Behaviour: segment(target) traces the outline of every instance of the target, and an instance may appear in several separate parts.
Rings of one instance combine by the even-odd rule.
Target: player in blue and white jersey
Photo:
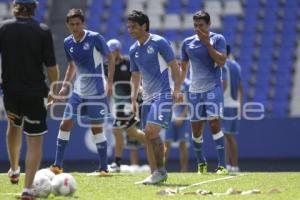
[[[238,159],[238,150],[236,141],[235,136],[239,132],[240,114],[242,102],[243,92],[243,88],[241,78],[241,68],[239,64],[234,60],[230,56],[230,47],[231,46],[227,45],[227,57],[226,63],[222,69],[223,82],[224,92],[224,114],[222,123],[223,127],[223,131],[225,135],[226,149],[226,159],[227,169],[231,172],[239,172]]]
[[[114,59],[108,48],[105,40],[100,34],[84,29],[84,13],[79,9],[71,9],[68,13],[66,19],[67,26],[71,33],[64,41],[64,46],[68,62],[68,66],[63,83],[62,87],[59,93],[60,96],[66,96],[68,92],[68,86],[76,74],[73,92],[64,111],[64,117],[61,123],[57,141],[55,161],[50,169],[55,173],[62,173],[62,169],[64,153],[66,147],[69,141],[71,128],[76,119],[80,125],[87,123],[91,128],[93,135],[93,139],[97,148],[100,162],[98,171],[100,176],[104,176],[108,175],[107,166],[107,141],[101,125],[103,124],[105,118],[110,117],[110,111],[107,96],[110,96],[112,92],[112,86],[115,67]],[[106,82],[103,67],[103,62],[106,57],[109,63],[108,84]]]
[[[193,18],[195,35],[187,38],[182,42],[181,55],[183,75],[182,79],[184,78],[189,65],[190,67],[190,77],[191,81],[188,98],[192,106],[190,110],[191,118],[191,123],[193,135],[193,144],[198,164],[198,174],[205,174],[207,171],[207,163],[202,151],[203,138],[202,137],[204,125],[208,121],[216,147],[218,158],[218,167],[215,172],[218,174],[228,174],[226,167],[225,169],[224,135],[221,129],[221,119],[223,108],[223,92],[221,78],[221,67],[225,64],[226,58],[226,43],[223,36],[209,31],[209,28],[211,23],[209,14],[204,11],[199,11],[194,14]]]
[[[146,135],[147,143],[150,147],[153,150],[157,169],[147,178],[140,183],[147,184],[156,184],[167,180],[167,172],[164,163],[164,146],[159,134],[162,128],[167,128],[171,118],[173,101],[173,97],[176,103],[182,101],[182,95],[180,91],[180,69],[177,64],[170,42],[161,36],[149,33],[149,19],[147,15],[140,11],[134,10],[128,16],[128,21],[127,25],[129,34],[135,39],[137,40],[130,48],[130,65],[132,73],[131,82],[132,80],[132,100],[133,110],[136,114],[138,110],[136,101],[140,85],[140,81],[142,78],[143,96],[143,101],[141,119],[142,126]],[[174,90],[172,95],[170,86],[169,73],[169,65],[174,83]]]

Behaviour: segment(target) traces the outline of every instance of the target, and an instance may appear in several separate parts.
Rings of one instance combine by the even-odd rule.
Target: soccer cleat
[[[136,184],[153,185],[161,183],[166,182],[168,177],[167,172],[166,170],[163,171],[155,170],[152,175],[151,175],[142,181],[134,183]]]
[[[228,170],[224,167],[223,166],[219,166],[216,170],[216,174],[221,175],[228,175],[229,174]]]
[[[198,164],[198,174],[202,175],[207,174],[207,163],[202,163]]]
[[[114,162],[109,166],[110,172],[114,173],[118,173],[121,172],[121,167],[119,166]]]
[[[33,195],[27,192],[23,192],[21,195],[21,200],[34,200],[35,199]]]
[[[63,173],[63,168],[60,167],[55,165],[51,165],[49,169],[56,175]]]
[[[8,174],[10,181],[12,184],[18,184],[20,175],[20,167],[17,167],[19,168],[15,171],[12,171],[12,169],[9,169]]]
[[[111,176],[111,175],[108,170],[97,170],[96,173],[99,173],[97,174],[101,177],[106,177]]]

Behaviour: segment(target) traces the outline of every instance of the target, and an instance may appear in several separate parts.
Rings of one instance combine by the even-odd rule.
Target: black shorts
[[[117,108],[116,117],[113,124],[113,127],[118,128],[128,129],[129,128],[135,125],[139,122],[139,119],[131,112],[127,112],[124,105],[118,105]]]
[[[20,127],[24,126],[24,133],[31,136],[36,136],[45,134],[47,131],[47,126],[46,122],[47,112],[45,106],[43,97],[33,96],[18,95],[4,94],[3,100],[8,119],[12,122],[15,126]]]

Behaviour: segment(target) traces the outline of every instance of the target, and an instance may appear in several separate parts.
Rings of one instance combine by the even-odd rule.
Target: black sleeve
[[[49,30],[45,30],[45,36],[43,42],[43,60],[44,64],[48,67],[56,65],[56,62],[54,48],[53,42],[52,35],[51,31],[48,29]]]

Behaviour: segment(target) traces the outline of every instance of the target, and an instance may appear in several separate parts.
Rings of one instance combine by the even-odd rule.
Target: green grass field
[[[167,183],[156,186],[135,185],[134,182],[141,180],[148,174],[116,174],[111,177],[103,177],[87,176],[87,174],[81,173],[72,173],[77,182],[77,190],[73,197],[57,197],[52,194],[47,199],[69,199],[92,200],[114,200],[112,199],[120,200],[137,199],[135,200],[146,199],[168,199],[172,200],[179,199],[220,199],[225,200],[240,199],[283,200],[300,200],[300,173],[246,173],[226,179],[218,180],[227,176],[218,176],[214,174],[211,174],[200,176],[194,173],[169,173],[169,178]],[[5,200],[16,199],[17,194],[21,191],[24,182],[23,175],[19,184],[20,185],[11,185],[8,180],[6,174],[0,174],[0,199]],[[192,193],[200,189],[212,191],[214,193],[225,193],[230,187],[244,191],[255,189],[259,189],[262,194],[237,195],[225,195],[219,196],[215,195],[211,196],[197,196],[194,194],[183,194],[186,193]],[[185,187],[187,189],[182,189],[180,193],[169,196],[158,195],[157,192],[168,188],[175,189]],[[268,193],[272,189],[278,189],[280,193]],[[192,186],[192,184],[203,182],[201,183],[203,184]],[[206,182],[204,181],[214,180],[215,182]]]

